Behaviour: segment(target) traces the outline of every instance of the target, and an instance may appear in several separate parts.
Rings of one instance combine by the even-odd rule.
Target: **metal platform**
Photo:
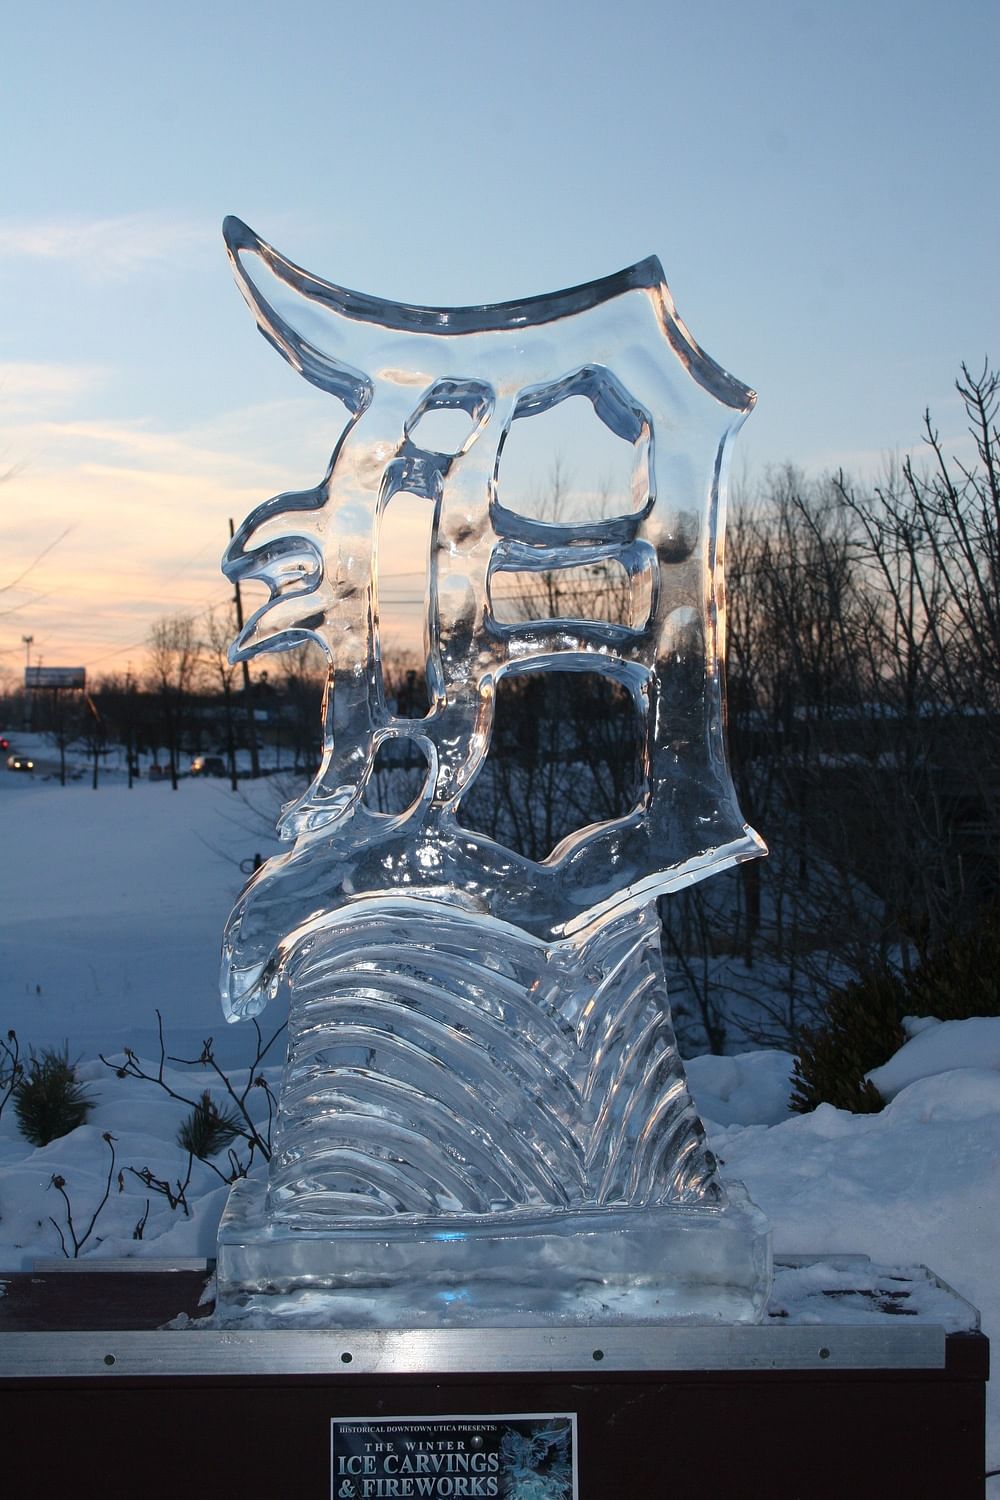
[[[788,1257],[777,1260],[771,1315],[760,1325],[698,1325],[450,1329],[217,1329],[212,1325],[211,1263],[201,1260],[42,1261],[31,1272],[0,1276],[0,1378],[172,1375],[180,1376],[349,1374],[364,1375],[585,1371],[709,1371],[944,1369],[947,1332],[976,1332],[979,1323],[975,1309],[926,1268],[877,1268],[864,1256]],[[784,1291],[798,1272],[819,1267],[827,1273],[798,1297],[790,1316]]]
[[[190,1494],[192,1470],[244,1497],[331,1493],[331,1425],[369,1420],[483,1421],[512,1413],[570,1413],[576,1418],[579,1500],[665,1500],[767,1495],[769,1500],[865,1500],[890,1493],[964,1500],[982,1497],[988,1347],[974,1308],[925,1268],[876,1268],[860,1257],[779,1257],[769,1318],[760,1325],[444,1330],[218,1329],[212,1326],[211,1266],[205,1261],[38,1263],[33,1271],[0,1276],[0,1398],[3,1402],[5,1478],[12,1483],[37,1479],[41,1432],[50,1487],[111,1499],[141,1491],[147,1496]]]

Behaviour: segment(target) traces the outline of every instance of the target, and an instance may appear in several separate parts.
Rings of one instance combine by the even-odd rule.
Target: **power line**
[[[77,523],[73,522],[69,525],[51,542],[47,545],[21,573],[10,582],[0,586],[0,592],[5,592],[16,588],[65,537],[74,530]]]
[[[12,606],[8,609],[0,611],[0,619],[5,618],[24,609],[38,605],[46,599],[52,597],[52,592],[46,593],[40,593],[34,590],[30,590],[33,597],[26,599],[20,604]]]
[[[197,620],[208,615],[211,610],[230,601],[228,597],[224,598],[215,597],[207,605],[200,601],[188,609],[174,611],[175,615]],[[88,669],[131,650],[144,649],[148,644],[148,635],[142,639],[104,653],[83,663]]]

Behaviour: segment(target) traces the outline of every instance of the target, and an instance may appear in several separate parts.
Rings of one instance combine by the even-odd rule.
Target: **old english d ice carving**
[[[365,1292],[381,1285],[379,1322],[515,1322],[760,1315],[769,1272],[766,1232],[754,1207],[725,1193],[690,1099],[676,1048],[659,951],[658,896],[765,851],[740,814],[725,757],[721,663],[725,625],[721,575],[724,486],[729,445],[755,397],[699,351],[678,319],[655,258],[600,281],[543,298],[472,308],[421,308],[377,300],[308,275],[231,218],[224,229],[237,280],[266,338],[304,377],[339,401],[344,425],[320,484],[264,502],[238,530],[223,564],[229,578],[263,580],[270,596],[241,632],[234,658],[318,641],[328,658],[323,764],[308,791],[283,812],[280,828],[293,847],[261,867],[227,924],[222,981],[227,1018],[256,1015],[283,984],[290,995],[289,1047],[265,1202],[255,1184],[237,1184],[220,1235],[220,1297],[233,1314],[280,1291],[298,1308],[328,1294],[333,1322],[363,1318]],[[498,703],[551,682],[619,719],[636,771],[624,803],[583,821],[540,857],[527,857],[515,825],[534,816],[532,795],[484,830],[499,750]],[[430,517],[423,648],[429,707],[422,718],[399,717],[385,687],[380,636],[380,549],[397,495],[413,496]],[[556,504],[526,504],[511,459],[567,409],[587,418]],[[379,759],[393,743],[423,768],[402,811],[379,812],[369,792]],[[621,455],[627,482],[611,495],[587,469],[591,442]],[[529,609],[501,604],[510,579],[545,584]],[[568,716],[547,743],[572,762],[576,750]]]

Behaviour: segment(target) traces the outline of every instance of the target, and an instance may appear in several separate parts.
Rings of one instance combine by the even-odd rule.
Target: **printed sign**
[[[331,1500],[461,1500],[484,1496],[502,1500],[577,1500],[576,1413],[537,1413],[331,1419]]]
[[[86,678],[85,667],[42,667],[26,667],[25,672],[25,689],[59,688],[74,689],[84,689]]]

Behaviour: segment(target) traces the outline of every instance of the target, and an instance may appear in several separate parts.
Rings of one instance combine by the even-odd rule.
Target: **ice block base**
[[[357,1328],[597,1326],[684,1323],[756,1323],[762,1317],[771,1286],[771,1241],[767,1222],[739,1184],[727,1183],[729,1202],[723,1206],[609,1208],[368,1220],[332,1229],[304,1229],[266,1220],[265,1183],[243,1178],[234,1184],[220,1225],[217,1267],[217,1314],[223,1326],[280,1326]]]

